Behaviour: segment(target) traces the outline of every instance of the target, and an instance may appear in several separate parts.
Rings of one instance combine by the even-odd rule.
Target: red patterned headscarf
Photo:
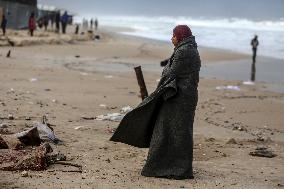
[[[188,37],[192,36],[192,33],[190,29],[187,25],[180,25],[176,26],[173,30],[173,35],[176,36],[176,37],[178,41],[179,42],[180,42],[184,39]]]

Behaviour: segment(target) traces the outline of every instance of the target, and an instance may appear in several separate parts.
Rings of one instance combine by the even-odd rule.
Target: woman
[[[29,26],[29,31],[31,36],[33,36],[34,32],[35,28],[36,30],[36,25],[35,14],[33,13],[31,13],[29,20],[29,24],[28,22]]]
[[[193,171],[192,167],[193,153],[193,126],[195,111],[198,99],[198,92],[199,72],[201,64],[200,57],[197,49],[197,45],[189,27],[185,25],[180,25],[174,28],[173,33],[172,42],[175,47],[174,52],[163,71],[160,83],[158,85],[157,89],[136,108],[125,116],[111,139],[113,141],[121,142],[138,147],[150,147],[146,163],[141,174],[148,177],[162,177],[176,179],[193,179]]]

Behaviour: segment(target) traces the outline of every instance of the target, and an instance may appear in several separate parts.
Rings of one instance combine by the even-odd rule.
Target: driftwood
[[[141,66],[136,67],[134,68],[135,70],[138,83],[139,87],[140,87],[140,91],[142,100],[144,100],[147,96],[148,98],[148,94],[146,86],[143,75],[141,68]]]
[[[60,170],[63,172],[78,172],[82,173],[82,165],[77,164],[69,162],[58,161],[53,164],[57,164],[71,166],[78,168],[78,170],[72,170],[68,171]]]

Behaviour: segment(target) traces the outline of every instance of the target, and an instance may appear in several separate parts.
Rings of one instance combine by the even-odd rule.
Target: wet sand
[[[58,165],[51,166],[48,170],[39,172],[28,171],[29,177],[21,177],[21,172],[6,172],[0,171],[0,188],[101,188],[105,189],[114,188],[202,188],[249,188],[253,189],[280,188],[284,186],[284,169],[283,165],[284,151],[284,130],[283,126],[284,94],[268,91],[266,84],[258,83],[252,86],[242,84],[240,79],[235,80],[215,79],[202,77],[200,82],[199,93],[200,100],[197,108],[194,130],[194,164],[195,180],[172,180],[142,177],[140,173],[147,155],[147,149],[141,149],[118,143],[108,141],[112,134],[109,129],[116,129],[118,122],[92,120],[84,120],[81,116],[92,117],[104,114],[119,112],[121,108],[129,105],[134,108],[140,101],[139,91],[133,67],[137,65],[142,65],[145,80],[149,92],[154,91],[162,69],[158,63],[171,55],[173,47],[168,44],[145,39],[118,35],[111,32],[101,31],[102,40],[85,42],[75,41],[71,44],[51,45],[33,45],[18,47],[0,47],[0,114],[2,118],[10,114],[14,114],[15,120],[0,120],[8,124],[8,129],[13,133],[21,131],[28,125],[32,125],[34,121],[40,121],[41,115],[47,115],[50,123],[54,124],[55,134],[65,143],[56,147],[66,155],[69,161],[83,166],[83,173],[65,172],[71,168]],[[201,55],[204,64],[202,69],[212,66],[221,66],[217,63],[225,60],[227,66],[234,66],[234,62],[249,59],[247,55],[200,47]],[[250,156],[250,152],[255,150],[259,146],[266,146],[277,155],[274,159]],[[241,91],[231,90],[217,90],[216,86],[229,86],[227,85],[239,86]],[[11,58],[5,58],[8,49],[12,49]],[[20,118],[24,116],[29,116],[33,119],[29,121]],[[227,143],[232,137],[236,142]]]

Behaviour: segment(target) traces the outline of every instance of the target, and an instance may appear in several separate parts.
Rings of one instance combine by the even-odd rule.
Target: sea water
[[[252,54],[250,43],[254,35],[258,35],[259,41],[258,55],[277,58],[284,60],[284,19],[274,20],[273,21],[269,20],[255,21],[247,19],[233,18],[216,18],[212,19],[204,18],[179,17],[169,16],[112,16],[105,16],[99,18],[100,25],[109,26],[124,27],[132,29],[131,32],[121,32],[124,34],[137,36],[164,41],[170,41],[172,34],[172,29],[179,24],[186,24],[191,28],[193,35],[195,35],[198,45],[208,47],[223,49],[248,54]]]

